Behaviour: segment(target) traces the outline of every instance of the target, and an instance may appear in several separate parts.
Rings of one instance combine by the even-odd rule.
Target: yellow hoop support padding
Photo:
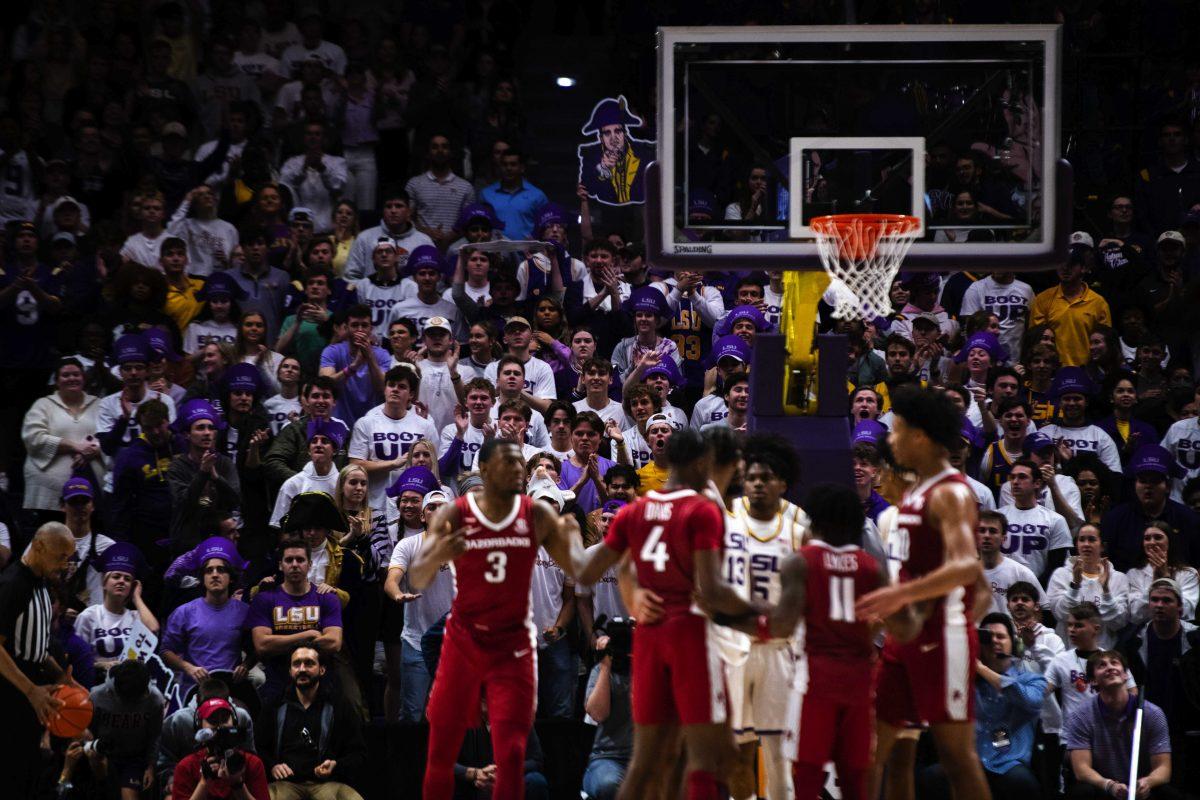
[[[809,397],[815,397],[818,354],[814,349],[818,303],[829,286],[830,278],[824,271],[808,271],[790,270],[784,272],[783,279],[784,286],[780,325],[781,331],[784,335],[787,358],[783,379],[783,403],[785,412],[791,415],[807,415],[815,412],[815,404],[811,403],[804,405],[789,402],[790,392],[799,379],[803,385],[801,390]]]

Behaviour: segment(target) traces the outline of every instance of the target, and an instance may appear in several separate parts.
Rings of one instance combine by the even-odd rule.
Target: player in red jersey
[[[524,749],[533,723],[536,700],[536,632],[531,619],[530,584],[539,545],[543,545],[568,575],[575,576],[584,556],[577,522],[572,515],[559,516],[548,504],[525,495],[525,462],[518,444],[493,438],[483,444],[477,459],[484,486],[481,493],[467,495],[441,508],[430,523],[428,535],[410,569],[410,580],[417,589],[429,584],[443,564],[453,561],[457,590],[446,625],[440,658],[427,709],[430,733],[423,797],[427,800],[450,800],[454,789],[453,767],[467,728],[477,726],[482,688],[486,695],[496,771],[492,796],[498,800],[517,800],[524,796]]]
[[[874,626],[854,614],[855,599],[889,582],[887,567],[860,548],[865,516],[856,492],[845,485],[817,484],[808,491],[803,506],[810,510],[810,530],[814,539],[782,563],[780,574],[780,595],[777,605],[758,617],[732,620],[716,614],[714,619],[763,640],[793,635],[802,617],[806,622],[805,641],[808,677],[803,695],[796,691],[790,712],[799,724],[798,740],[792,733],[785,754],[792,761],[796,800],[818,800],[825,780],[824,764],[834,761],[843,799],[860,800],[866,797],[866,776],[871,760],[874,721],[872,688],[876,649],[873,642]],[[905,610],[887,621],[889,629],[910,637],[917,624],[914,617]]]
[[[889,555],[900,562],[899,583],[877,589],[856,602],[856,615],[869,620],[881,620],[914,603],[925,621],[915,639],[903,644],[892,635],[887,636],[877,682],[877,760],[886,762],[898,732],[913,725],[929,725],[955,800],[988,800],[991,796],[976,752],[973,716],[973,680],[978,647],[972,614],[977,588],[984,581],[974,542],[978,501],[960,473],[949,464],[948,453],[961,437],[961,413],[943,392],[906,387],[893,397],[894,424],[888,440],[897,463],[916,472],[917,483],[905,495],[899,507],[896,531],[888,538]]]
[[[715,800],[719,797],[718,766],[732,750],[732,740],[725,722],[726,702],[721,661],[715,648],[708,643],[708,620],[692,609],[693,594],[709,609],[736,616],[754,612],[720,577],[724,511],[702,493],[708,485],[713,453],[711,444],[694,429],[676,431],[668,444],[669,475],[663,491],[652,491],[618,513],[608,528],[602,547],[591,550],[577,580],[586,585],[594,582],[628,550],[634,560],[639,586],[654,593],[661,601],[662,619],[635,628],[632,661],[632,709],[635,726],[633,756],[618,797],[638,800],[657,795],[660,775],[676,754],[678,728],[682,727],[687,753],[686,796],[691,800]]]

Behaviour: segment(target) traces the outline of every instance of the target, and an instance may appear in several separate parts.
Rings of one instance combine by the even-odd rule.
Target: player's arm
[[[427,534],[410,567],[409,574],[410,585],[417,589],[424,589],[433,581],[441,567],[465,551],[466,547],[465,533],[459,526],[461,522],[459,511],[456,504],[447,504],[438,509],[429,525]]]
[[[582,545],[582,538],[578,522],[573,514],[558,515],[545,501],[533,500],[532,505],[535,534],[540,542],[555,561],[568,576],[585,585],[590,585],[602,575],[607,565],[597,573],[592,580],[585,580],[581,573],[586,563],[590,560]]]
[[[901,643],[906,643],[916,638],[924,623],[924,616],[919,613],[917,607],[913,605],[907,605],[882,620],[880,626],[873,626],[873,634],[877,627],[883,627],[894,638]],[[879,564],[879,587],[889,586],[892,582],[888,564],[886,560]]]
[[[859,599],[856,605],[856,615],[863,619],[877,619],[886,618],[907,604],[944,596],[957,587],[974,586],[982,573],[982,568],[976,552],[973,533],[977,516],[977,503],[969,488],[958,484],[938,486],[931,494],[928,506],[932,519],[942,534],[944,555],[943,562],[938,568],[915,580],[878,589]]]

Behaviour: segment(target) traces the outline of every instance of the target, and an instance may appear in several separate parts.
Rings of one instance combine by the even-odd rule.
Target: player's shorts
[[[781,735],[794,727],[794,718],[788,716],[788,697],[793,691],[797,659],[789,641],[753,644],[746,662],[737,666],[726,664],[725,671],[729,700],[731,726],[736,735]]]
[[[439,661],[427,707],[426,714],[432,724],[451,724],[452,720],[468,719],[468,727],[476,727],[479,723],[481,688],[486,691],[489,719],[494,726],[501,720],[524,729],[532,728],[537,696],[537,681],[536,646],[532,631],[522,631],[483,640],[455,622],[452,614],[447,621]]]
[[[869,691],[864,691],[859,702],[846,703],[836,692],[823,691],[820,683],[812,682],[807,693],[795,693],[789,705],[789,713],[798,723],[798,734],[785,733],[783,753],[785,758],[820,767],[831,761],[837,765],[859,770],[866,770],[871,764],[875,717]]]
[[[708,619],[691,613],[653,625],[635,627],[631,672],[633,721],[638,725],[723,723],[727,716],[723,666],[716,647],[709,642]]]
[[[916,725],[971,721],[974,717],[974,699],[973,680],[978,652],[978,641],[975,629],[967,621],[946,623],[939,616],[929,620],[916,639],[906,644],[899,644],[890,636],[885,640],[876,686],[876,712],[880,720],[899,729]]]

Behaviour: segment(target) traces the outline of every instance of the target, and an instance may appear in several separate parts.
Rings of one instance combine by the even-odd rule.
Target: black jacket
[[[314,704],[319,704],[320,731],[314,738],[319,762],[328,759],[337,761],[331,780],[352,784],[368,755],[359,714],[325,679],[319,688]],[[258,752],[264,762],[268,775],[276,764],[280,763],[283,750],[282,734],[286,729],[287,715],[302,712],[293,686],[289,686],[282,699],[266,706],[255,725]],[[295,780],[320,780],[310,775],[296,774]]]

